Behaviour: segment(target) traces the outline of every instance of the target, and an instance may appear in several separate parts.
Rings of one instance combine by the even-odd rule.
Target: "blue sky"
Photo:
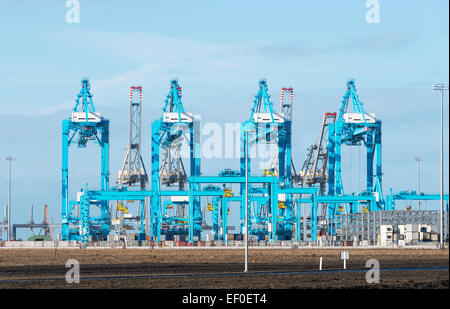
[[[47,203],[54,222],[60,221],[61,120],[69,116],[83,76],[89,76],[96,108],[111,121],[111,183],[122,163],[128,132],[128,87],[133,84],[142,84],[144,93],[143,130],[144,161],[150,166],[150,122],[159,117],[170,79],[176,77],[182,85],[184,108],[201,116],[203,122],[239,122],[248,118],[259,79],[266,78],[274,103],[278,109],[280,88],[291,85],[295,90],[293,151],[296,167],[303,163],[307,147],[316,141],[323,112],[338,110],[347,79],[354,78],[366,111],[375,113],[383,122],[383,164],[385,193],[391,186],[394,191],[417,188],[417,165],[413,157],[423,158],[421,189],[427,192],[439,192],[439,144],[440,96],[431,89],[433,84],[441,82],[448,83],[449,29],[448,0],[420,1],[380,1],[380,24],[366,23],[366,0],[330,1],[92,1],[80,0],[80,23],[67,24],[65,0],[27,1],[1,0],[0,7],[0,121],[1,138],[0,158],[12,155],[18,159],[13,164],[13,223],[28,221],[30,205],[35,205],[35,221],[41,219],[41,205]],[[82,151],[73,147],[70,151],[70,177],[71,197],[86,182],[96,187],[99,181],[99,150],[92,145]],[[343,157],[354,160],[343,169],[348,186],[357,192],[360,181],[357,176],[364,173],[355,168],[361,154],[355,149],[343,153]],[[204,173],[217,173],[222,167],[238,168],[237,160],[214,161],[202,160]],[[8,165],[6,161],[0,165],[0,205],[7,204]],[[445,122],[445,142],[448,149],[448,116]],[[448,155],[447,151],[445,180],[448,179]],[[448,95],[444,112],[448,115]]]

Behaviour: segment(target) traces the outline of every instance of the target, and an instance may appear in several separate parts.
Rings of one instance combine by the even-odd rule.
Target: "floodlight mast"
[[[14,161],[16,159],[11,156],[6,157],[6,160],[9,161],[9,177],[8,196],[8,230],[7,237],[8,241],[11,241],[11,198],[11,167],[12,161]]]
[[[433,86],[433,90],[436,90],[441,92],[441,132],[440,165],[440,247],[443,248],[443,186],[444,180],[443,176],[444,172],[443,167],[443,153],[444,149],[443,140],[443,120],[444,106],[443,108],[444,102],[444,91],[448,91],[449,89],[449,85],[447,85],[440,83],[442,84],[437,84]]]

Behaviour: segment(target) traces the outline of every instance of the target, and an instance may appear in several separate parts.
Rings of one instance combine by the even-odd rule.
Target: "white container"
[[[382,241],[381,244],[381,246],[392,246],[393,244],[393,242],[391,241]]]
[[[432,233],[426,232],[419,232],[420,236],[420,240],[423,241],[427,241],[431,240],[430,234]]]
[[[405,236],[404,239],[406,243],[409,243],[413,241],[418,241],[419,239],[419,232],[407,232],[403,235]]]
[[[408,224],[404,225],[405,228],[405,232],[419,232],[419,225],[417,224]]]
[[[168,247],[173,247],[174,243],[173,241],[165,241],[165,245]]]
[[[393,233],[383,233],[381,234],[380,235],[380,239],[382,242],[385,241],[392,241],[394,237],[393,238]]]
[[[393,231],[393,226],[391,225],[381,225],[380,229],[380,233],[387,232],[388,232],[392,233]]]

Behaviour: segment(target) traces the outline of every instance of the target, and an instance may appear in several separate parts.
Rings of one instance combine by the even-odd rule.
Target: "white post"
[[[319,271],[320,270],[322,270],[322,257],[320,257]]]
[[[349,257],[349,252],[347,251],[341,251],[341,258],[344,262],[343,263],[343,269],[346,269],[346,261]]]

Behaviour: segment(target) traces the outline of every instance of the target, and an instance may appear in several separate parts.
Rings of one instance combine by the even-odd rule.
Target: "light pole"
[[[443,140],[443,124],[444,102],[444,92],[445,90],[449,91],[449,85],[439,84],[437,84],[433,86],[433,90],[436,90],[441,92],[441,137],[440,170],[440,247],[443,248],[443,187],[444,179],[443,172],[444,174],[443,163],[443,153],[444,149]]]
[[[246,179],[245,186],[245,232],[244,236],[245,248],[245,265],[244,272],[248,272],[248,176],[249,178],[248,171],[248,140],[249,132],[257,132],[253,130],[246,130],[245,133],[245,175]]]
[[[418,193],[420,196],[420,167],[420,163],[424,161],[419,157],[415,157],[414,161],[418,162]],[[420,212],[420,208],[421,202],[419,198],[418,203],[418,209]]]
[[[5,158],[7,159],[5,160],[9,161],[9,178],[8,197],[8,230],[7,237],[8,241],[11,241],[11,167],[12,161],[14,161],[16,159],[11,156],[9,156]]]
[[[248,272],[248,135],[249,131],[245,131],[245,180],[246,178],[245,185],[245,231],[244,235],[245,251],[245,263],[244,272]]]

